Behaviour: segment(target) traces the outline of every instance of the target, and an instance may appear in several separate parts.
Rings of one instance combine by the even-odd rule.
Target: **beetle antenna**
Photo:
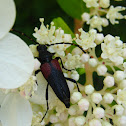
[[[21,32],[17,30],[13,29],[10,30],[18,33],[21,34],[21,35],[26,37],[32,41],[36,43],[37,43],[37,42],[24,33]]]
[[[76,46],[82,50],[82,52],[86,53],[83,49],[82,47],[77,44],[72,43],[60,42],[62,43],[58,43],[48,44],[44,44],[48,46],[49,46],[61,44],[73,45]]]

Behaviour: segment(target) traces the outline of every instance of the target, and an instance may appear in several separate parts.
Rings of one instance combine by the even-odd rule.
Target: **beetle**
[[[61,62],[62,68],[66,70],[71,71],[71,70],[66,69],[63,64],[62,59],[59,57],[57,57],[53,59],[54,53],[49,53],[51,52],[47,51],[47,47],[50,46],[56,45],[59,44],[64,44],[73,45],[79,47],[85,54],[85,51],[78,45],[73,43],[69,43],[61,42],[62,43],[45,44],[46,45],[38,44],[37,49],[39,53],[39,55],[38,59],[40,62],[41,63],[40,70],[38,70],[35,72],[35,76],[38,72],[42,71],[41,72],[47,81],[48,83],[46,89],[46,95],[45,95],[46,97],[47,109],[42,119],[41,118],[41,122],[42,122],[46,115],[49,109],[48,100],[48,86],[50,85],[56,95],[60,100],[61,101],[65,104],[66,108],[69,108],[70,106],[70,91],[67,84],[66,80],[71,81],[75,83],[76,83],[77,88],[80,93],[80,91],[78,85],[76,81],[70,78],[64,77],[62,70],[58,61],[59,59]],[[13,29],[12,30],[19,33],[20,33],[25,36],[31,40],[35,42],[35,41],[25,34]]]
[[[60,60],[61,62],[62,68],[66,69],[64,70],[72,71],[67,69],[63,66],[63,64],[61,59],[60,57],[56,57],[55,59],[52,58],[54,54],[49,52],[48,50],[47,52],[47,45],[43,45],[39,44],[37,47],[37,49],[39,53],[39,57],[38,59],[40,62],[41,63],[40,70],[37,71],[36,74],[40,71],[41,71],[43,75],[47,81],[48,82],[46,90],[46,98],[47,108],[46,112],[41,121],[42,122],[47,113],[49,109],[48,100],[48,86],[50,85],[57,97],[65,104],[66,108],[69,108],[70,106],[70,93],[66,80],[72,81],[72,82],[76,83],[79,93],[80,91],[78,85],[76,81],[70,78],[64,77],[64,76],[59,63],[58,60]],[[64,44],[66,43],[56,43],[53,45],[58,44]],[[66,44],[71,44],[72,43],[68,43]],[[49,44],[48,46],[50,46]]]

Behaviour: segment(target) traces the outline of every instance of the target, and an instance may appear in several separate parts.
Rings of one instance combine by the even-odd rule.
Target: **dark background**
[[[54,18],[58,17],[62,17],[63,19],[68,25],[71,29],[73,32],[74,28],[74,19],[68,15],[61,9],[56,0],[27,0],[29,1],[23,0],[15,0],[16,7],[17,13],[16,19],[15,23],[14,28],[15,29],[22,32],[26,33],[29,36],[33,38],[32,34],[33,34],[35,26],[36,27],[40,27],[40,26],[39,18],[43,17],[45,20],[45,24],[50,24],[50,23]],[[109,27],[103,28],[104,30],[104,35],[109,34],[111,34],[115,36],[120,36],[122,41],[126,42],[126,20],[120,20],[120,24],[118,25],[109,25]],[[124,6],[126,7],[126,1],[124,0],[122,1],[124,2],[116,2],[113,0],[111,0],[111,3],[115,6],[119,5]],[[33,43],[33,42],[29,40],[25,37],[22,36],[18,34],[22,39],[24,39],[27,44],[29,44]],[[83,30],[88,31],[88,26]],[[126,14],[126,11],[124,11],[123,14]],[[16,32],[15,34],[17,34]]]

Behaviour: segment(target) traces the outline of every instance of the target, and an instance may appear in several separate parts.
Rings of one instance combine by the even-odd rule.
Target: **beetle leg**
[[[68,71],[71,71],[75,69],[73,69],[69,70],[64,67],[62,60],[60,57],[56,57],[55,59],[59,60],[60,59],[63,70],[64,69]]]
[[[46,115],[49,109],[48,98],[48,88],[49,84],[47,84],[46,93],[46,99],[47,109],[41,121],[42,122]]]
[[[35,70],[35,77],[40,71],[41,73],[41,70],[37,70],[36,72]],[[38,84],[36,79],[36,81],[37,86]]]
[[[79,93],[80,91],[79,87],[77,83],[74,79],[73,79],[65,77],[65,79],[70,81],[74,83],[76,83],[76,85]]]
[[[35,77],[40,71],[41,73],[41,70],[37,70],[36,72],[35,70]]]

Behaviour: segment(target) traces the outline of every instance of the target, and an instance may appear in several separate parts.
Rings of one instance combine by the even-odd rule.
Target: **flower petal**
[[[1,103],[0,115],[0,119],[2,123],[2,126],[31,126],[32,116],[32,111],[29,101],[28,101],[17,93],[9,93],[5,98],[2,104]]]
[[[0,88],[4,88],[9,89],[16,88],[22,85],[28,80],[32,73],[34,68],[34,59],[32,54],[30,50],[23,40],[22,40],[17,36],[13,34],[9,33],[0,41],[0,75]]]
[[[0,105],[1,105],[3,101],[6,96],[6,94],[4,94],[0,89]]]
[[[30,100],[32,102],[38,104],[43,104],[44,105],[45,104],[46,106],[46,100],[45,96],[46,92],[47,82],[43,76],[41,72],[40,71],[37,75],[37,79],[38,87],[36,92],[35,90],[35,93]],[[49,99],[48,102],[52,104],[52,103],[56,103],[57,98],[58,99],[51,87],[49,86],[48,92],[49,96],[48,95]]]
[[[15,5],[13,0],[0,0],[0,39],[4,37],[10,30],[12,27],[14,23],[16,15],[16,10]]]

